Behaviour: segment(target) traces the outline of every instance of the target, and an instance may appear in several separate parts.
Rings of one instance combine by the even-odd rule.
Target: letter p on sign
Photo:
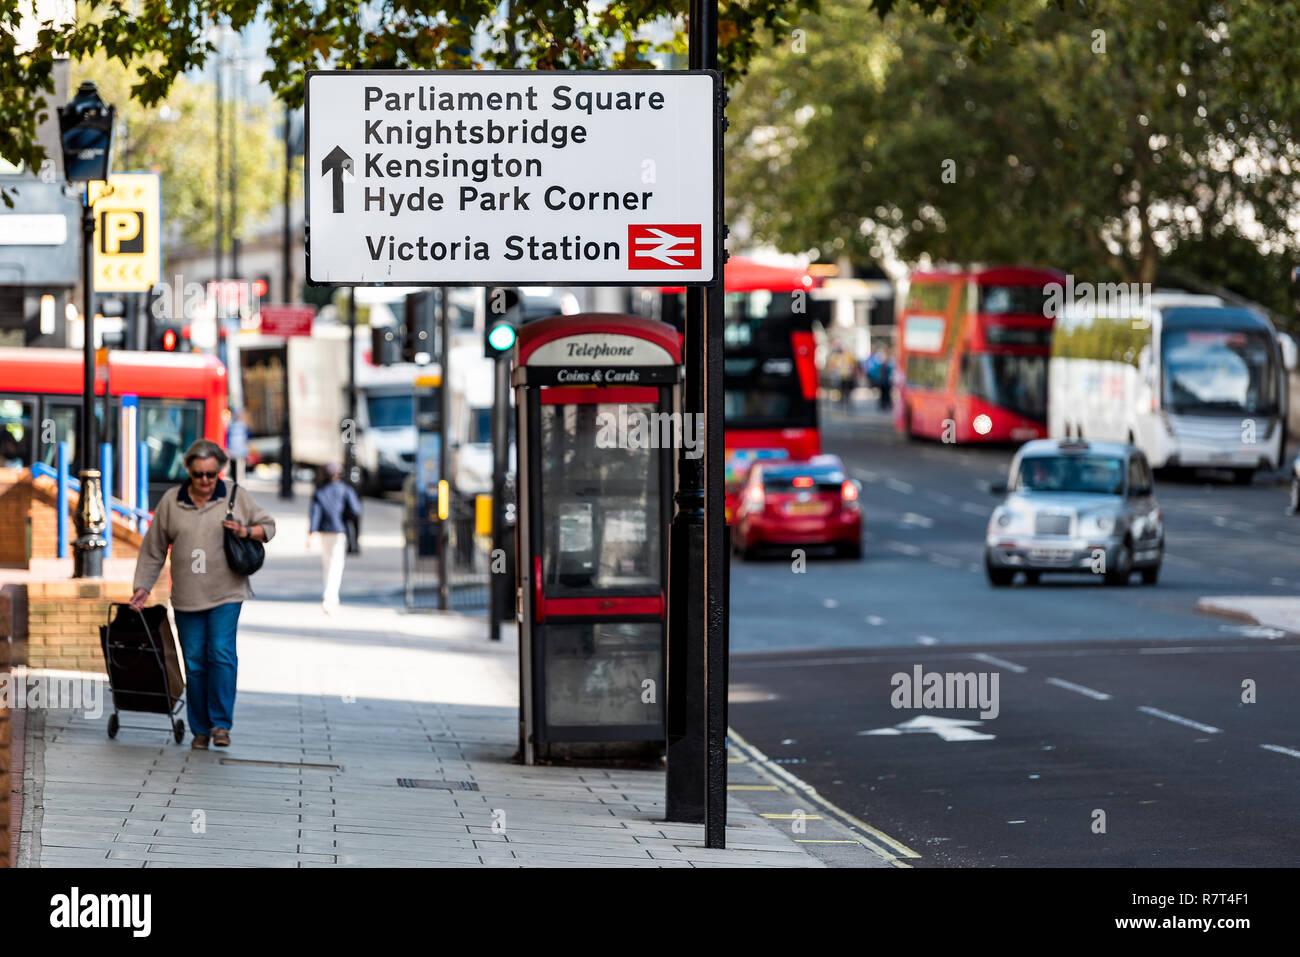
[[[134,253],[139,254],[144,252],[144,216],[142,212],[133,210],[107,210],[100,214],[100,252],[109,255],[127,254]]]

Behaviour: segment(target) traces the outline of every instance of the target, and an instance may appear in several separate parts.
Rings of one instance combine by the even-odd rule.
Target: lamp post
[[[89,192],[91,182],[108,180],[116,109],[104,103],[92,81],[84,81],[67,106],[58,110],[62,150],[68,182],[83,184],[82,263],[84,307],[83,332],[83,391],[78,454],[81,460],[79,502],[76,515],[78,537],[74,544],[74,578],[101,577],[105,542],[104,535],[106,517],[103,507],[100,471],[94,468],[96,440],[93,404],[95,376],[94,323],[92,259],[95,223]]]

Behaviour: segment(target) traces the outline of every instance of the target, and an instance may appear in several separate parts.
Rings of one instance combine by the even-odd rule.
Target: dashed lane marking
[[[1083,695],[1087,696],[1096,700],[1105,701],[1112,700],[1112,695],[1077,684],[1053,677],[1045,679],[1046,683]]]
[[[908,526],[913,525],[928,529],[934,527],[934,520],[926,515],[910,512],[905,512],[899,521],[899,525]]]
[[[1144,713],[1199,730],[1208,734],[1222,733],[1221,729],[1148,706],[1140,706],[1136,709]]]
[[[1261,748],[1286,755],[1296,758],[1300,758],[1300,751],[1276,745],[1268,744],[1260,744]]]
[[[780,787],[773,785],[755,785],[727,784],[727,790],[748,791],[777,791]]]
[[[821,820],[824,818],[819,815],[811,815],[802,813],[798,814],[788,813],[763,813],[759,815],[765,819],[782,820],[791,820],[795,819],[810,820]],[[847,842],[851,844],[857,842]]]
[[[886,486],[895,491],[905,494],[911,494],[915,491],[915,487],[911,484],[888,476],[885,480]]]
[[[961,511],[982,517],[988,516],[992,510],[986,506],[982,506],[969,502],[962,502],[960,508]]]
[[[763,753],[729,728],[728,733],[729,741],[748,754],[752,762],[771,779],[783,781],[829,812],[842,823],[860,835],[859,842],[895,867],[906,868],[910,867],[904,859],[919,859],[921,855],[904,844],[838,807],[823,797],[809,784],[773,762]]]
[[[977,653],[970,656],[976,659],[1006,669],[1018,674],[1027,672],[1029,668],[985,653]]]
[[[924,552],[920,547],[906,543],[890,541],[885,545],[892,550],[897,551],[910,556],[916,556],[920,555]]]
[[[933,563],[947,567],[958,568],[962,567],[963,561],[954,557],[935,552],[928,553],[929,560]]]

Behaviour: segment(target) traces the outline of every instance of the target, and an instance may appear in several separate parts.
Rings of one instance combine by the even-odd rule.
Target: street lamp
[[[82,261],[84,307],[83,330],[83,366],[84,376],[79,444],[81,461],[79,503],[76,515],[78,534],[74,547],[74,578],[101,577],[104,550],[107,544],[104,535],[107,518],[103,507],[100,472],[93,468],[96,441],[93,411],[95,370],[92,256],[95,224],[89,192],[91,181],[108,181],[116,109],[104,103],[92,81],[84,81],[67,106],[58,110],[62,150],[66,176],[69,182],[83,184]]]

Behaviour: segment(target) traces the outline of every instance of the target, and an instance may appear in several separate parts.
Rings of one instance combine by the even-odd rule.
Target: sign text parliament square
[[[565,285],[691,285],[711,283],[715,279],[714,162],[720,108],[718,75],[712,72],[636,71],[590,72],[528,71],[311,71],[306,82],[307,280],[316,285]]]

